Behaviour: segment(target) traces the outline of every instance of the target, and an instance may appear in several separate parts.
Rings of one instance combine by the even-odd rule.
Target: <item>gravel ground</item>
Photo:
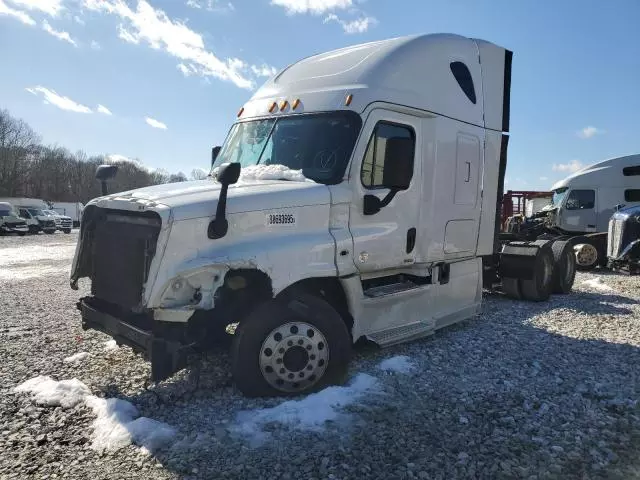
[[[110,339],[100,333],[81,330],[75,303],[88,287],[81,283],[79,292],[69,289],[67,277],[77,235],[75,231],[70,236],[0,237],[0,478],[162,478],[332,479],[577,478],[640,478],[639,348],[640,344],[640,277],[631,278],[605,273],[579,274],[572,295],[553,297],[549,303],[537,304],[510,301],[496,294],[487,294],[482,315],[414,343],[383,350],[359,350],[352,365],[353,384],[298,401],[244,399],[232,386],[228,374],[228,359],[223,353],[204,360],[198,385],[193,374],[183,373],[164,383],[145,389],[149,366],[125,347],[110,349],[104,345]],[[59,380],[78,378],[98,397],[116,397],[134,403],[141,415],[170,425],[177,431],[172,440],[150,454],[133,443],[115,451],[99,451],[92,447],[94,413],[83,401],[70,408],[38,405],[28,394],[13,392],[14,386],[41,374]],[[330,408],[329,399],[342,401],[342,408]],[[386,369],[379,368],[382,361],[391,359]],[[329,418],[322,426],[312,420]]]

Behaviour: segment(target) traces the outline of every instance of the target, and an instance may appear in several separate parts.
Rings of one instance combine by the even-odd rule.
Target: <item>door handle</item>
[[[467,170],[465,182],[469,182],[470,180],[470,166],[471,168],[470,162],[466,162]]]
[[[407,231],[406,246],[406,253],[408,254],[412,252],[415,246],[416,240],[416,229],[417,228],[413,227]]]

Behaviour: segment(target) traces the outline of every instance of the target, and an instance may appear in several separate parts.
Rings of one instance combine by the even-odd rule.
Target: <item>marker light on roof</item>
[[[280,111],[284,111],[288,105],[288,101],[287,100],[283,100],[280,104]]]
[[[295,99],[293,103],[292,104],[292,109],[294,110],[298,107],[300,103],[300,99]]]
[[[348,106],[351,104],[353,97],[353,95],[352,94],[348,94],[345,101],[345,105]]]
[[[277,108],[277,104],[274,100],[274,102],[272,102],[270,106],[268,111],[271,113],[275,112],[273,111]]]
[[[244,107],[243,107],[238,111],[237,116],[238,117],[240,117],[243,113],[244,111]]]

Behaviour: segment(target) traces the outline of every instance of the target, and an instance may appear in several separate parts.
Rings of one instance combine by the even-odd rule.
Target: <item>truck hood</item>
[[[237,183],[229,186],[227,200],[227,214],[253,211],[327,204],[330,204],[330,194],[327,186],[310,181],[305,182],[281,180],[242,180]],[[147,187],[97,198],[89,203],[109,207],[109,200],[139,200],[166,205],[172,209],[174,220],[184,220],[193,218],[212,217],[215,212],[222,185],[213,179],[171,183]]]

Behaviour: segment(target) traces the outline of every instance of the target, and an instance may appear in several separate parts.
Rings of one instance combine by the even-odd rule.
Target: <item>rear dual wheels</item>
[[[329,385],[342,383],[346,375],[351,353],[351,342],[349,333],[343,320],[333,307],[323,299],[307,294],[301,294],[292,299],[272,300],[259,306],[238,326],[234,336],[231,353],[232,359],[232,372],[237,386],[244,394],[252,397],[293,395],[317,391]]]
[[[552,245],[552,249],[555,263],[552,281],[552,293],[565,294],[570,292],[574,283],[576,272],[576,256],[574,253],[572,241],[555,241]]]
[[[552,243],[545,241],[536,241],[540,247],[533,260],[532,275],[523,275],[516,278],[503,277],[502,286],[504,293],[509,297],[515,299],[521,299],[538,302],[547,300],[552,293],[568,293],[573,286],[576,270],[576,261],[571,242],[567,241],[556,241]]]

